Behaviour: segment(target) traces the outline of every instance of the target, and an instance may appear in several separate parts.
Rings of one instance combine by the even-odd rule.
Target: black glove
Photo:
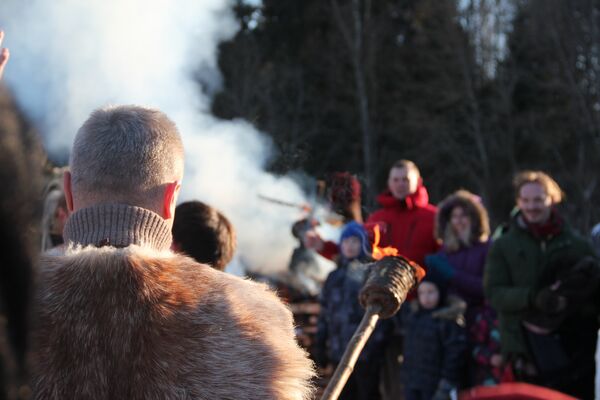
[[[559,278],[563,283],[559,291],[568,296],[584,298],[596,291],[598,286],[600,283],[600,267],[596,259],[588,256],[583,258],[578,262],[569,270],[563,272]]]
[[[559,294],[557,284],[553,284],[553,285],[545,287],[540,290],[535,297],[534,304],[538,309],[545,313],[558,313],[566,309],[568,302],[566,297]]]
[[[591,277],[597,277],[600,271],[600,267],[598,261],[595,257],[587,256],[577,262],[573,267],[573,272],[580,272],[585,274]]]

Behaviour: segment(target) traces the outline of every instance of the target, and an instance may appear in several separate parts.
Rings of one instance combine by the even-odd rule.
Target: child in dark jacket
[[[464,366],[465,354],[467,347],[466,331],[464,327],[464,319],[459,308],[446,307],[446,291],[443,285],[427,275],[417,288],[418,300],[403,308],[403,325],[405,329],[403,375],[405,388],[405,399],[412,400],[449,399],[452,391],[456,390]]]
[[[321,294],[321,311],[318,322],[317,343],[317,363],[324,366],[331,363],[334,367],[340,362],[346,347],[364,315],[364,310],[359,304],[358,295],[368,273],[371,251],[367,235],[362,225],[355,222],[351,222],[346,225],[341,234],[340,247],[341,254],[338,259],[338,267],[328,275]],[[389,327],[389,321],[380,321],[360,355],[359,359],[339,399],[376,400],[380,398],[379,389],[379,373],[385,341],[388,335]]]

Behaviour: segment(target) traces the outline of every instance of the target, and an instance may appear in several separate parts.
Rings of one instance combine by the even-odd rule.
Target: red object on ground
[[[459,392],[459,400],[489,400],[493,399],[536,400],[576,400],[576,398],[554,390],[547,388],[526,383],[518,382],[505,383],[495,386],[480,386]]]

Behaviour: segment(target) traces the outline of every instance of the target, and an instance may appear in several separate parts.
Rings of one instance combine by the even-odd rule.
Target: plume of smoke
[[[57,158],[65,159],[77,129],[93,109],[106,104],[140,104],[158,108],[166,112],[179,126],[187,152],[186,173],[183,184],[182,200],[200,199],[220,209],[232,220],[238,232],[238,249],[246,263],[254,269],[262,272],[280,270],[286,266],[293,244],[288,228],[296,217],[295,212],[259,202],[257,194],[262,193],[296,202],[303,202],[303,193],[290,179],[274,177],[263,171],[271,150],[270,142],[245,121],[224,122],[214,119],[208,111],[210,99],[202,95],[191,78],[199,65],[216,86],[219,75],[216,65],[217,44],[235,33],[236,23],[230,12],[231,3],[221,0],[29,0],[3,0],[0,4],[0,25],[6,32],[6,46],[11,47],[11,60],[4,76],[22,106],[41,130],[47,150]]]

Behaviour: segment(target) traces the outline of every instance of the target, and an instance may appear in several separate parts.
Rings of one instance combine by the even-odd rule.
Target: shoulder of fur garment
[[[307,355],[296,343],[291,312],[266,285],[244,280],[197,263],[190,258],[166,251],[160,252],[136,246],[118,249],[111,247],[66,248],[61,254],[45,255],[42,260],[35,302],[35,324],[32,337],[32,364],[35,368],[33,381],[34,399],[281,399],[308,400],[313,392],[310,382],[314,375],[313,366]]]
[[[467,304],[464,300],[457,296],[453,295],[448,295],[446,300],[444,304],[433,312],[432,315],[435,318],[444,319],[454,321],[461,326],[465,326],[465,322],[464,315],[467,308]]]

